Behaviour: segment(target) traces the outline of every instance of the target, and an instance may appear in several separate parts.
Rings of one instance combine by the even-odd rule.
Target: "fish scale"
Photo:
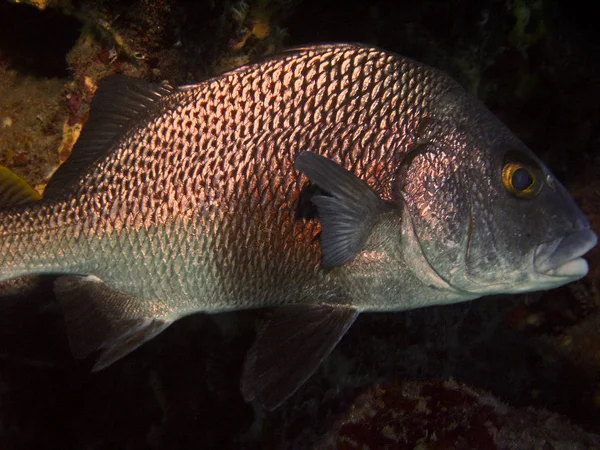
[[[244,364],[242,395],[272,410],[304,382],[336,344],[361,311],[390,311],[469,300],[488,294],[546,289],[583,277],[588,265],[580,258],[597,240],[582,213],[540,160],[479,103],[442,72],[375,47],[341,44],[294,49],[200,83],[175,89],[117,76],[101,81],[89,117],[71,157],[50,180],[43,200],[0,212],[0,281],[43,272],[58,275],[54,289],[64,310],[73,350],[79,358],[100,349],[95,369],[105,368],[157,334],[177,318],[197,311],[215,312],[271,306],[275,308],[262,326]],[[537,189],[522,192],[511,184],[514,171],[525,170]]]
[[[127,220],[107,212],[104,205],[117,204],[129,192],[149,193],[148,205],[138,205],[136,201],[119,207],[121,211],[142,216],[130,221],[137,227],[168,222],[182,200],[189,211],[198,211],[206,217],[206,230],[218,227],[210,206],[214,199],[229,198],[237,192],[251,191],[263,180],[289,180],[294,153],[283,153],[284,161],[273,157],[278,147],[261,144],[261,139],[277,132],[273,127],[281,118],[292,117],[294,122],[285,124],[285,130],[296,130],[294,141],[299,143],[308,131],[310,140],[322,141],[329,131],[323,124],[333,123],[332,114],[346,116],[350,123],[385,123],[385,109],[378,115],[378,86],[391,87],[391,96],[400,99],[395,92],[397,74],[404,74],[400,96],[406,100],[397,103],[397,110],[423,104],[421,91],[414,96],[406,90],[415,82],[419,87],[426,75],[389,57],[374,49],[342,48],[308,52],[304,55],[272,62],[261,69],[263,76],[254,78],[244,70],[237,71],[215,82],[205,83],[175,95],[166,102],[166,110],[141,130],[137,130],[107,162],[97,166],[90,176],[83,179],[74,196],[79,199],[80,209],[97,215],[117,233]],[[264,214],[275,219],[275,224],[264,224],[267,229],[286,229],[285,215],[289,215],[299,191],[297,187],[286,193],[288,185],[262,192],[255,207]],[[356,130],[348,145],[323,146],[324,153],[333,155],[339,150],[375,148],[362,127]],[[257,170],[246,162],[244,149],[260,149],[254,153],[255,160],[271,163],[250,177],[248,170]],[[173,181],[178,178],[206,182],[203,188],[197,184],[183,192],[182,186]],[[92,238],[106,233],[103,226],[90,228],[83,233]],[[332,104],[337,97],[341,100],[321,118],[325,98]],[[374,158],[364,158],[363,152],[354,150],[355,160],[372,164]],[[137,167],[128,177],[120,175],[120,167],[132,167],[134,160]],[[233,87],[243,86],[241,96],[232,96]],[[77,263],[76,270],[87,273],[84,261]],[[227,143],[241,141],[241,145],[234,152]],[[189,174],[191,167],[200,167],[201,174]],[[247,199],[238,198],[239,208],[248,205]],[[386,128],[396,127],[393,115]],[[299,131],[298,125],[301,121],[310,124]],[[379,179],[385,180],[387,174],[379,172]],[[297,76],[293,79],[284,75],[292,73]],[[383,77],[386,66],[389,76]],[[232,115],[236,110],[242,117]],[[305,142],[307,148],[315,147]],[[267,129],[269,134],[259,132]]]

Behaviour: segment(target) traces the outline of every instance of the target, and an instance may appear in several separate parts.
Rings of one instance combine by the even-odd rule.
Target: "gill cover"
[[[413,229],[427,263],[437,276],[448,282],[453,269],[460,260],[464,258],[465,248],[468,247],[471,209],[468,200],[470,188],[460,174],[461,169],[456,154],[439,142],[428,142],[418,146],[408,154],[398,172],[393,189],[397,201],[402,201],[409,214]]]

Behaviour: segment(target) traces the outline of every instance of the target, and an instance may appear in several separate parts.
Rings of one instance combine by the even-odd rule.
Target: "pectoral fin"
[[[311,201],[316,205],[322,228],[320,239],[323,256],[323,266],[328,269],[349,262],[363,249],[369,235],[378,217],[391,209],[390,205],[381,199],[375,191],[353,173],[348,171],[335,162],[324,157],[310,152],[303,152],[296,158],[295,167],[306,175],[311,182],[327,194],[316,194],[311,197]]]
[[[99,350],[100,354],[94,366],[93,371],[101,370],[134,350],[145,342],[153,338],[170,325],[172,321],[159,317],[154,317],[145,305],[137,298],[111,288],[95,276],[67,276],[58,278],[55,282],[55,293],[64,312],[67,330],[72,351],[79,360]]]
[[[244,399],[249,402],[255,399],[266,409],[273,410],[293,394],[316,370],[340,340],[357,317],[358,311],[352,308],[341,306],[317,305],[291,305],[277,308],[260,329],[253,345],[247,354],[242,376],[241,389]]]

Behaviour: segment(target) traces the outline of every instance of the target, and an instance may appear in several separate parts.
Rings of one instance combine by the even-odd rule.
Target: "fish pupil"
[[[534,181],[532,176],[529,170],[525,168],[519,168],[513,173],[512,178],[512,185],[515,190],[522,191],[528,188],[532,185]]]

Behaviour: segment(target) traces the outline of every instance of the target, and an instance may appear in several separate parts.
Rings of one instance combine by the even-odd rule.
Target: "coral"
[[[14,71],[0,69],[0,118],[3,124],[0,128],[0,164],[7,166],[34,186],[42,184],[46,181],[51,171],[58,166],[58,156],[56,152],[61,140],[62,124],[66,120],[67,112],[60,100],[60,95],[63,85],[60,80],[45,80],[41,81],[20,74]]]
[[[443,382],[408,382],[379,385],[370,388],[356,399],[343,416],[316,447],[344,450],[359,449],[363,450],[392,448],[439,449],[532,449],[536,448],[557,449],[591,449],[600,447],[600,436],[589,434],[572,425],[564,418],[544,410],[537,410],[530,408],[511,408],[487,393],[474,390],[451,380]]]
[[[74,8],[72,0],[10,0],[15,3],[29,5],[36,8],[40,10],[44,10],[48,8],[60,8],[68,10],[72,10]]]
[[[543,0],[515,0],[512,4],[511,13],[515,19],[515,23],[509,35],[509,41],[513,46],[517,48],[522,52],[526,53],[529,47],[544,38],[547,32],[545,23],[540,14],[543,10],[542,8],[543,4]]]

